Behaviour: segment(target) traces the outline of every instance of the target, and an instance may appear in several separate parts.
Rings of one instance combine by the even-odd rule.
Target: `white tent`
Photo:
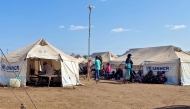
[[[26,86],[26,82],[30,81],[30,72],[31,66],[35,69],[35,73],[38,73],[42,68],[42,63],[45,61],[50,65],[52,66],[54,70],[56,70],[60,69],[61,71],[61,76],[60,81],[62,82],[62,86],[68,86],[80,84],[79,77],[79,70],[78,63],[77,59],[74,58],[64,53],[53,46],[43,39],[40,39],[40,40],[28,46],[21,49],[10,54],[6,55],[6,58],[2,56],[1,58],[1,62],[0,79],[0,83],[4,85],[8,85],[9,84],[9,80],[10,78],[14,78],[15,76],[14,72],[18,75],[21,80],[21,84]],[[6,59],[7,57],[7,61]]]
[[[167,51],[170,48],[174,46],[161,46],[159,47],[155,47],[141,48],[137,48],[131,49],[125,53],[121,56],[114,60],[110,61],[111,65],[112,63],[113,69],[115,66],[115,68],[119,67],[124,68],[125,62],[126,59],[128,54],[132,54],[132,56],[133,64],[136,70],[139,70],[142,65],[144,62],[144,61],[149,59],[159,54],[160,53]],[[177,47],[173,47],[176,48],[177,50]]]
[[[109,52],[97,52],[92,54],[91,57],[94,61],[96,56],[101,56],[104,63],[110,62],[111,61],[117,58],[117,56],[112,53],[108,51]]]
[[[113,67],[119,67],[124,68],[125,64],[125,59],[126,59],[128,54],[132,54],[132,58],[134,65],[135,69],[138,70],[143,69],[144,74],[147,74],[148,70],[153,70],[153,71],[155,75],[157,71],[166,71],[165,75],[168,79],[169,80],[165,83],[168,84],[180,84],[181,82],[181,85],[190,85],[190,55],[188,55],[181,50],[180,48],[172,46],[163,46],[159,47],[154,47],[144,48],[132,49],[127,52],[122,56],[117,59],[110,62],[111,63]]]
[[[79,63],[83,63],[83,64],[87,63],[88,60],[84,58],[84,57],[80,55],[76,55],[75,57],[78,61]]]
[[[190,85],[190,55],[189,55],[184,52],[180,51],[180,52],[169,49],[169,50],[159,54],[156,56],[144,62],[143,68],[144,74],[148,74],[146,73],[150,70],[154,71],[155,76],[157,71],[164,71],[166,72],[165,75],[166,76],[168,80],[167,80],[166,84],[173,84],[178,85],[176,84],[186,85]]]

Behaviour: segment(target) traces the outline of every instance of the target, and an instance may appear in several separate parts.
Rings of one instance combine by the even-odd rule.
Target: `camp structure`
[[[87,62],[89,61],[82,56],[80,55],[75,55],[75,57],[77,60],[79,64],[79,73],[83,74],[84,70],[84,66],[85,67]]]
[[[100,57],[100,55],[104,64],[105,64],[111,61],[112,60],[116,59],[118,57],[112,53],[108,51],[109,52],[97,52],[92,54],[91,56],[92,60],[96,60],[95,59],[96,56]]]
[[[110,64],[111,62],[113,68],[117,68],[119,67],[124,68],[125,66],[125,62],[128,54],[132,54],[133,68],[134,66],[135,70],[139,70],[142,69],[142,66],[145,60],[147,60],[159,54],[160,53],[167,51],[171,46],[162,46],[160,47],[155,47],[141,48],[137,48],[131,49],[127,51],[121,56],[114,60],[110,61]]]
[[[80,55],[76,55],[75,57],[78,61],[80,63],[86,63],[88,60],[84,58],[84,57]]]
[[[190,55],[190,51],[185,52]]]
[[[142,48],[132,49],[128,51],[122,56],[117,59],[110,62],[115,68],[119,67],[124,68],[125,64],[125,59],[126,59],[128,54],[132,54],[132,59],[135,70],[143,70],[144,75],[146,75],[150,69],[151,70],[152,70],[155,76],[158,70],[159,71],[165,71],[165,76],[167,77],[167,81],[166,84],[170,84],[179,85],[177,84],[186,85],[190,85],[190,55],[189,55],[182,51],[179,47],[171,46],[161,46],[159,47],[154,47]]]
[[[54,70],[59,71],[60,71],[59,77],[61,77],[56,81],[60,81],[63,87],[66,86],[81,84],[79,80],[79,67],[77,59],[74,58],[66,54],[53,46],[49,43],[43,39],[41,39],[36,42],[19,50],[1,57],[1,62],[0,79],[0,83],[4,85],[9,85],[9,82],[10,78],[14,78],[16,77],[20,79],[21,79],[21,85],[26,85],[26,82],[30,82],[31,80],[31,76],[37,74],[38,74],[38,72],[42,70],[43,66],[43,62],[45,62],[50,65]]]

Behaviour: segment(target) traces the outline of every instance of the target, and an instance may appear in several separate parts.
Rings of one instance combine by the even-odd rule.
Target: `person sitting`
[[[131,68],[130,75],[130,79],[129,80],[131,83],[134,82],[136,73],[134,69],[135,68]]]
[[[156,84],[165,84],[163,83],[167,81],[167,78],[164,76],[162,75],[165,74],[165,71],[159,72],[161,71],[158,71],[156,77]]]
[[[143,83],[143,77],[144,77],[141,70],[139,70],[138,73],[135,74],[135,82],[142,83]]]
[[[54,75],[54,71],[52,67],[51,66],[46,63],[48,62],[44,62],[43,65],[43,67],[42,72],[47,75]]]
[[[144,78],[144,82],[146,83],[150,83],[151,84],[155,83],[155,78],[153,74],[153,71],[151,69],[146,76]]]
[[[116,80],[120,80],[123,76],[123,70],[120,68],[119,67],[116,71]]]
[[[116,76],[116,72],[114,71],[112,71],[111,78],[109,79],[115,80]]]

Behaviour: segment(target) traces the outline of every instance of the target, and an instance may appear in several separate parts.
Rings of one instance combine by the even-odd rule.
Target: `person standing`
[[[130,74],[132,66],[133,68],[133,63],[131,59],[132,57],[132,55],[130,54],[128,54],[125,64],[126,64],[125,68],[126,70],[125,74],[124,83],[129,82],[131,74],[130,76]]]
[[[98,77],[97,83],[100,79],[100,75],[99,74],[101,63],[98,57],[97,55],[94,63],[95,67],[95,74],[94,79],[96,80]]]
[[[106,69],[106,73],[107,77],[106,75],[107,79],[110,79],[111,69],[111,67],[109,63],[107,63]]]
[[[92,62],[91,64],[91,59],[89,59],[87,63],[87,73],[86,77],[88,78],[88,82],[90,80],[91,70]]]

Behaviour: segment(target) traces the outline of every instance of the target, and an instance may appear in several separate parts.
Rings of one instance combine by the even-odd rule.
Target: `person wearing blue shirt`
[[[131,68],[133,68],[133,64],[132,59],[131,61],[132,55],[130,54],[128,54],[127,57],[125,64],[126,63],[125,69],[126,68],[124,80],[124,83],[128,82],[129,83],[131,77],[130,73],[131,75]]]
[[[94,63],[95,67],[95,75],[94,77],[95,81],[97,77],[99,82],[100,78],[100,75],[99,74],[101,63],[101,62],[98,57],[97,55],[96,58],[96,59]]]

